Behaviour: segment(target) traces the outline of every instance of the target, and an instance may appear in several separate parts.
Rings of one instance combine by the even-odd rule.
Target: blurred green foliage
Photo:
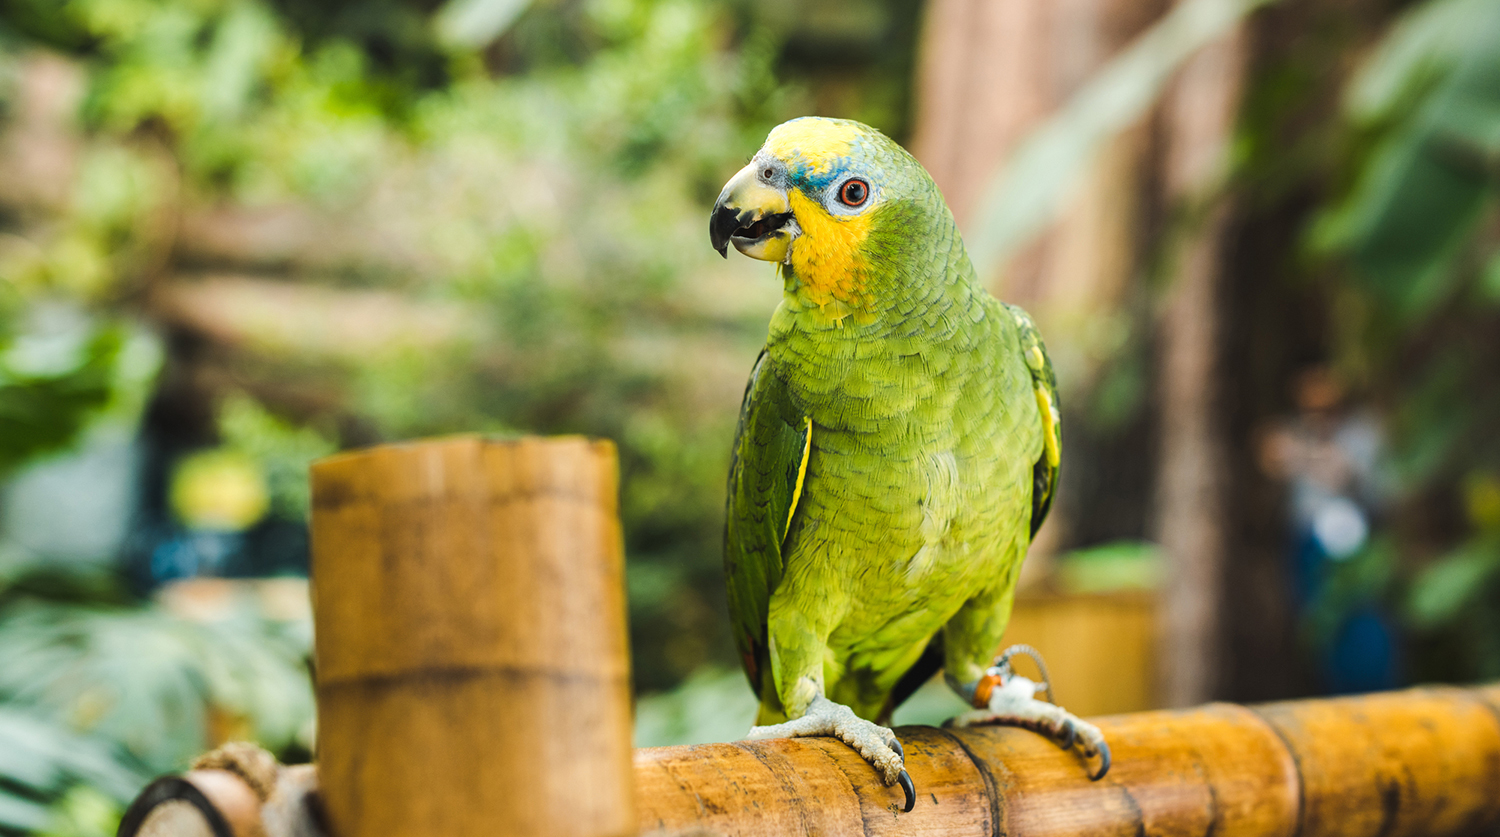
[[[251,738],[290,758],[306,757],[312,745],[312,689],[306,661],[311,653],[310,625],[305,615],[272,619],[243,591],[217,606],[212,617],[193,618],[135,598],[97,569],[68,570],[52,564],[11,561],[0,575],[0,833],[33,832],[77,837],[113,834],[122,809],[150,776],[182,769],[192,758],[225,739]]]
[[[676,385],[694,377],[718,387],[725,370],[695,365],[734,357],[696,355],[694,343],[729,341],[749,363],[776,290],[769,279],[727,306],[695,284],[712,254],[702,242],[701,206],[789,103],[772,76],[775,41],[725,8],[702,2],[533,3],[488,53],[443,43],[428,4],[270,4],[248,0],[82,0],[67,3],[7,2],[4,39],[13,65],[22,46],[40,43],[73,54],[88,68],[79,109],[85,139],[71,196],[24,251],[0,257],[0,268],[28,300],[51,294],[79,301],[101,322],[140,310],[141,289],[218,257],[179,257],[159,217],[227,205],[258,209],[294,206],[356,239],[346,250],[233,265],[271,279],[330,288],[391,290],[398,305],[441,305],[442,318],[410,340],[380,341],[373,351],[305,356],[297,346],[233,346],[235,374],[252,383],[245,391],[225,388],[216,434],[264,466],[282,515],[300,517],[307,504],[299,468],[337,439],[344,444],[462,430],[592,433],[620,441],[631,557],[669,583],[642,601],[638,621],[651,632],[654,607],[692,615],[701,636],[715,637],[717,555],[719,490],[734,402]],[[100,367],[109,360],[108,329],[79,375],[59,380],[59,397],[106,399]],[[645,682],[667,683],[701,663],[709,647],[679,650],[680,661],[663,667],[648,640],[639,659]],[[284,381],[331,395],[311,410],[275,390]],[[28,379],[29,398],[46,393]]]
[[[1055,582],[1061,592],[1069,594],[1094,594],[1127,590],[1150,591],[1161,588],[1165,567],[1160,548],[1154,543],[1135,541],[1115,541],[1084,549],[1074,550],[1058,557]]]
[[[165,478],[216,491],[204,455],[262,482],[272,518],[300,520],[307,514],[306,462],[339,447],[455,431],[583,433],[616,439],[621,455],[635,675],[642,689],[666,688],[710,661],[730,662],[719,580],[722,489],[738,395],[780,291],[769,268],[717,259],[704,237],[705,208],[773,124],[814,106],[902,131],[917,0],[765,5],[703,0],[383,0],[0,0],[0,115],[15,167],[0,159],[0,474],[74,444],[103,420],[145,421],[148,440],[166,449]],[[41,774],[0,746],[0,829],[100,834],[141,777],[175,769],[225,735],[248,735],[291,754],[308,745],[307,632],[236,609],[205,620],[130,597],[98,566],[55,583],[47,557],[13,553],[0,608],[0,707],[48,747]],[[70,312],[69,344],[42,352],[30,323],[51,306]],[[816,78],[836,63],[840,82],[825,97]]]
[[[111,371],[120,348],[121,336],[117,328],[103,327],[91,333],[83,345],[74,347],[71,356],[54,359],[29,359],[24,343],[18,346],[12,341],[0,357],[0,473],[8,472],[38,453],[62,450],[75,439],[89,415],[106,404],[111,394]]]
[[[1500,255],[1496,208],[1500,185],[1500,5],[1484,0],[1433,0],[1413,7],[1384,36],[1346,88],[1340,180],[1347,184],[1311,231],[1312,248],[1344,266],[1329,273],[1337,316],[1335,362],[1346,377],[1381,404],[1389,422],[1391,466],[1398,496],[1385,524],[1387,535],[1355,560],[1331,595],[1362,587],[1373,596],[1397,600],[1418,640],[1411,661],[1416,679],[1468,679],[1500,676],[1500,440],[1500,307],[1493,280]]]

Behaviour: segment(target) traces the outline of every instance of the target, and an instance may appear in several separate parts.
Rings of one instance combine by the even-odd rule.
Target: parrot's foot
[[[780,724],[752,727],[746,738],[751,740],[823,736],[838,738],[855,750],[876,769],[887,786],[900,784],[905,794],[905,811],[910,812],[915,804],[915,788],[904,766],[904,752],[892,730],[856,716],[850,708],[820,695],[814,698],[803,716]]]
[[[1089,776],[1091,780],[1100,780],[1111,768],[1111,751],[1099,729],[1055,704],[1037,699],[1033,696],[1039,685],[1023,677],[1012,677],[991,692],[987,708],[965,712],[945,722],[944,727],[965,727],[983,725],[1018,726],[1038,732],[1051,738],[1066,751],[1076,745],[1087,758],[1100,757],[1100,768]]]

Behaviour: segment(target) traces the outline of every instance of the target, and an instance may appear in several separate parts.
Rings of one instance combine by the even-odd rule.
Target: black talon
[[[892,738],[888,743],[888,745],[897,755],[900,758],[904,761],[904,751],[902,746],[897,738]]]
[[[910,812],[914,809],[916,798],[916,794],[914,785],[907,771],[903,769],[899,775],[898,780],[905,794],[905,806],[902,812]]]
[[[1097,781],[1103,778],[1108,772],[1111,766],[1111,755],[1109,747],[1107,743],[1101,741],[1100,746],[1101,766],[1098,772],[1089,776],[1092,781]]]
[[[1071,749],[1076,740],[1077,732],[1075,727],[1071,720],[1064,720],[1059,746],[1063,749],[1067,750]]]

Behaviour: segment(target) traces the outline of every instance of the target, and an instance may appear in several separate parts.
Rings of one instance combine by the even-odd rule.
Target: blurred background
[[[342,448],[448,432],[595,434],[620,444],[639,745],[736,738],[754,709],[727,636],[720,567],[723,486],[739,397],[780,291],[768,265],[712,253],[705,228],[712,198],[776,123],[803,113],[859,118],[908,145],[943,187],[990,288],[1038,319],[1061,379],[1066,450],[1060,498],[1031,555],[1011,632],[1048,654],[1061,702],[1086,715],[1224,699],[1250,701],[1500,677],[1500,5],[1479,0],[0,0],[0,834],[106,835],[143,782],[226,740],[252,738],[293,762],[314,748],[307,571],[307,462]],[[898,722],[937,722],[958,706],[941,688],[927,688],[897,715]]]

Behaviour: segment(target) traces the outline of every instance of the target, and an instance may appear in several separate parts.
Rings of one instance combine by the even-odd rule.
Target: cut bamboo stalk
[[[234,741],[198,758],[186,774],[162,777],[147,786],[122,817],[118,833],[143,837],[326,837],[317,789],[317,773],[312,765],[280,766],[272,755],[251,744]]]
[[[319,771],[329,830],[338,837],[490,837],[611,837],[636,831],[631,795],[629,681],[615,454],[611,443],[578,438],[489,441],[476,436],[385,446],[324,459],[312,467],[312,535]]]
[[[264,802],[244,780],[230,772],[222,770],[192,770],[180,776],[162,777],[147,787],[122,817],[119,833],[147,837],[264,837],[261,808]]]
[[[636,773],[642,831],[670,833],[696,827],[718,835],[826,834],[831,835],[1009,835],[1013,837],[1159,834],[1225,837],[1401,837],[1474,834],[1500,821],[1500,686],[1481,690],[1425,689],[1348,699],[1299,701],[1252,708],[1219,703],[1191,710],[1139,713],[1097,720],[1114,750],[1114,767],[1101,782],[1089,782],[1084,762],[1038,735],[1014,729],[942,730],[916,727],[899,730],[919,797],[913,813],[898,815],[899,793],[883,786],[856,753],[835,740],[809,739],[637,750]]]
[[[314,467],[314,581],[320,725],[318,768],[281,769],[254,748],[226,746],[198,763],[222,768],[162,779],[148,787],[122,820],[121,837],[367,837],[371,835],[610,835],[643,834],[784,835],[1008,835],[1012,837],[1155,834],[1248,837],[1460,837],[1500,826],[1500,687],[1430,688],[1352,698],[1299,701],[1249,708],[1225,704],[1097,719],[1115,754],[1113,770],[1097,783],[1079,755],[1025,730],[902,728],[907,767],[919,791],[915,811],[900,814],[901,792],[884,786],[859,754],[834,739],[774,740],[638,750],[630,773],[627,657],[614,458],[610,445],[577,440],[494,442],[461,438],[354,453],[322,461]]]
[[[858,754],[836,740],[818,738],[637,749],[634,774],[640,834],[757,837],[802,834],[847,837],[911,835],[1040,837],[1153,834],[1185,837],[1450,837],[1494,832],[1500,818],[1500,685],[1476,688],[1428,688],[1350,698],[1298,701],[1255,707],[1215,704],[1189,710],[1136,713],[1097,719],[1114,750],[1114,767],[1101,782],[1089,782],[1083,760],[1034,733],[1009,727],[947,731],[928,727],[901,727],[907,766],[920,793],[913,812],[900,814],[901,792],[884,786]]]

